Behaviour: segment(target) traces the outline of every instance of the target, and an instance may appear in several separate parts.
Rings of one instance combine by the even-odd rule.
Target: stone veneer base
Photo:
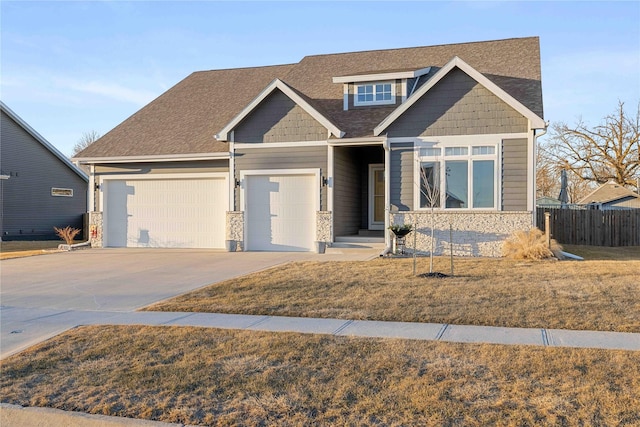
[[[434,239],[433,249],[434,255],[448,255],[451,247],[455,256],[477,256],[500,257],[502,245],[505,239],[517,230],[528,230],[533,227],[534,216],[532,212],[433,212],[433,219]],[[407,211],[390,214],[390,224],[412,224],[417,232],[415,236],[415,247],[419,253],[429,253],[431,249],[431,228],[432,220],[430,211]],[[414,231],[406,236],[406,249],[414,252]]]

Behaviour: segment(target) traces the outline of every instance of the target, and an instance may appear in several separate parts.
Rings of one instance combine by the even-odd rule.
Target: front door
[[[385,179],[384,165],[380,164],[369,164],[369,230],[383,230],[385,221]]]

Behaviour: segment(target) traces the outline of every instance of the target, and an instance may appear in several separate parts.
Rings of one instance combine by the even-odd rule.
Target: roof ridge
[[[382,49],[377,49],[353,51],[345,52],[331,53],[311,55],[307,55],[302,58],[300,62],[308,58],[346,55],[364,53],[399,51],[425,48],[448,47],[459,45],[468,45],[484,43],[503,42],[518,40],[535,39],[539,40],[539,36],[528,36],[526,37],[514,37],[510,38],[468,42],[452,43],[444,43],[432,45],[425,45],[409,47],[388,48]],[[297,65],[296,63],[291,65]]]
[[[194,71],[190,74],[206,73],[213,72],[228,71],[251,70],[271,68],[280,67],[292,67],[299,64],[299,63],[274,64],[261,66],[255,66],[251,67],[249,66],[245,67],[227,68],[216,69],[202,70]]]

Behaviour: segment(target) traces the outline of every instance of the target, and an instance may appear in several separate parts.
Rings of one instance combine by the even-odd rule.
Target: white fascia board
[[[74,158],[73,160],[83,164],[126,163],[149,162],[191,161],[206,160],[222,160],[230,158],[230,152],[219,152],[217,153],[188,154],[172,155],[157,155],[135,156],[107,157],[98,157]]]
[[[327,129],[335,136],[339,138],[343,137],[345,133],[339,129],[325,117],[316,110],[301,97],[297,94],[287,85],[279,79],[275,79],[250,103],[228,124],[214,137],[219,141],[227,141],[229,133],[245,118],[268,96],[276,89],[280,90]]]
[[[78,167],[69,159],[42,136],[4,103],[0,100],[0,109],[5,113],[28,133],[37,141],[58,158],[83,179],[88,182],[89,179],[87,174]]]
[[[333,77],[333,83],[354,83],[359,82],[380,81],[413,78],[427,74],[431,69],[431,67],[427,67],[422,69],[411,71],[394,72],[356,75]]]
[[[402,104],[374,128],[374,135],[379,135],[391,124],[437,83],[441,80],[455,67],[459,68],[499,98],[517,111],[529,120],[531,125],[531,129],[545,129],[546,125],[543,119],[538,116],[482,74],[458,57],[456,56],[439,70],[422,86],[416,91]]]
[[[331,139],[327,141],[329,146],[354,146],[363,145],[384,144],[387,139],[386,137],[365,137],[363,138],[350,138],[337,140]]]

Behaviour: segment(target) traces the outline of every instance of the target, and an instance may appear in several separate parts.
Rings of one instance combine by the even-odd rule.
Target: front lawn
[[[359,338],[177,327],[96,326],[78,328],[3,361],[0,388],[2,402],[196,425],[245,426],[287,425],[436,425],[459,426],[516,425],[640,425],[640,352],[516,346],[459,344],[402,340]]]
[[[17,258],[57,252],[57,246],[65,242],[61,240],[52,240],[50,241],[4,241],[0,242],[0,260],[5,259]]]
[[[209,312],[419,322],[515,327],[640,332],[640,260],[610,261],[547,261],[529,262],[482,258],[456,258],[455,263],[455,277],[441,279],[412,276],[412,259],[379,259],[367,262],[309,262],[293,263],[213,285],[146,308],[151,311]],[[449,274],[449,258],[436,258],[435,270]],[[420,258],[418,272],[423,273],[428,266],[428,259]]]

